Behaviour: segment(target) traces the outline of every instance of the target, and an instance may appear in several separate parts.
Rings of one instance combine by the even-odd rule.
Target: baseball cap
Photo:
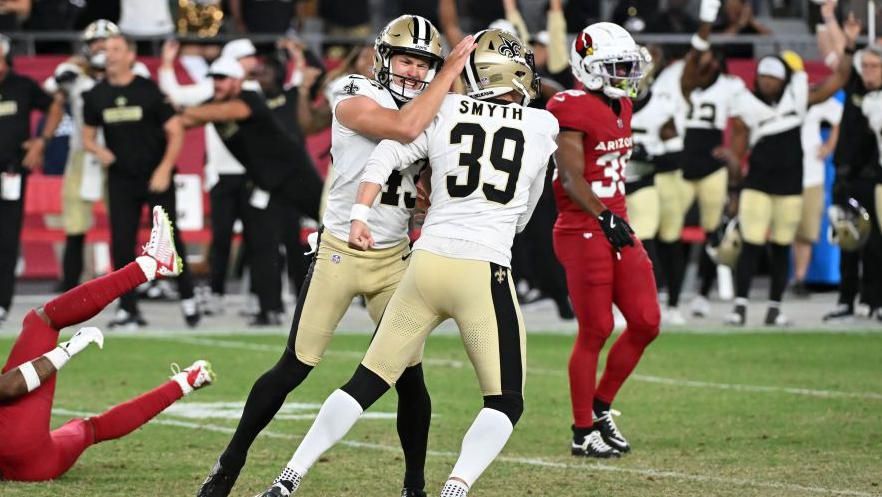
[[[783,80],[786,79],[786,69],[784,63],[781,59],[771,56],[767,56],[760,60],[757,69],[757,74],[759,75],[772,77]]]
[[[251,40],[242,38],[244,39],[239,39],[228,42],[223,48],[221,52],[221,57],[224,58],[239,59],[250,56],[256,55],[256,49]]]
[[[235,79],[244,79],[245,75],[245,72],[240,63],[234,59],[222,56],[213,62],[209,68],[208,75],[210,77],[223,77]]]

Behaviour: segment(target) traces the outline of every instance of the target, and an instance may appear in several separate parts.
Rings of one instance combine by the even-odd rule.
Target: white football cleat
[[[662,315],[663,323],[669,325],[677,326],[681,326],[686,325],[686,321],[678,307],[670,307],[665,309]]]
[[[82,351],[91,343],[95,343],[99,349],[103,349],[104,338],[101,330],[95,327],[82,327],[67,341],[58,345],[65,350],[71,358],[72,357]]]
[[[707,298],[700,295],[696,295],[690,303],[690,308],[691,314],[695,317],[701,318],[706,317],[711,313],[710,304]]]
[[[161,206],[154,206],[152,213],[152,228],[149,241],[143,248],[143,253],[157,261],[157,274],[166,277],[171,277],[179,275],[183,267],[183,262],[177,251],[174,241],[174,230],[168,215]]]

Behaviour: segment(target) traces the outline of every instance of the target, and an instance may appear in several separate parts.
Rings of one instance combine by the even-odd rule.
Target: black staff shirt
[[[133,178],[149,179],[165,155],[167,140],[164,126],[167,121],[175,116],[175,112],[155,83],[151,80],[136,76],[129,84],[122,86],[113,86],[105,79],[84,95],[84,121],[86,125],[102,128],[106,145],[113,153],[117,160],[109,167],[110,175],[121,175]]]
[[[8,71],[4,79],[0,83],[0,171],[22,173],[25,169],[20,165],[26,151],[22,147],[23,143],[29,139],[31,135],[30,114],[35,110],[46,112],[53,102],[53,98],[43,91],[35,81]]]

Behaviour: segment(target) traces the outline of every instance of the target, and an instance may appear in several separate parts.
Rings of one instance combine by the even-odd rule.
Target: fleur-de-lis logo
[[[499,46],[498,51],[501,54],[510,58],[520,57],[521,53],[521,45],[517,41],[502,37],[502,44]]]
[[[502,268],[500,267],[495,271],[494,275],[497,282],[501,284],[505,280],[507,275],[506,271]]]
[[[343,87],[343,90],[346,94],[351,95],[357,95],[358,90],[359,92],[359,87],[356,85],[354,81],[353,81]]]
[[[127,102],[127,100],[124,96],[120,96],[115,99],[115,105],[119,107],[125,106]]]

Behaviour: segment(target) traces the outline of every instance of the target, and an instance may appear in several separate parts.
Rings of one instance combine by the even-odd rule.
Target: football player
[[[287,395],[299,385],[320,361],[338,323],[356,296],[365,296],[371,319],[378,321],[404,272],[409,247],[408,228],[410,213],[416,202],[414,179],[420,172],[423,162],[389,176],[378,206],[371,216],[378,242],[370,251],[361,252],[348,248],[349,222],[348,217],[365,163],[382,138],[411,142],[430,124],[473,48],[473,38],[467,37],[451,51],[442,69],[440,33],[423,17],[407,15],[391,21],[376,39],[375,80],[354,74],[341,79],[334,88],[332,135],[333,176],[315,256],[300,294],[287,345],[279,361],[254,384],[235,434],[198,492],[199,497],[227,497],[245,461],[247,453],[255,438],[280,408]],[[421,349],[404,358],[409,364],[396,388],[399,394],[398,429],[405,457],[404,496],[424,496],[424,466],[431,409],[431,402],[423,380]],[[202,107],[212,113],[226,102]],[[215,85],[228,85],[229,81],[215,81]]]
[[[613,421],[611,405],[619,389],[636,366],[644,350],[658,335],[660,314],[652,265],[640,241],[635,240],[627,219],[625,195],[625,169],[632,152],[632,98],[636,97],[646,61],[631,36],[624,28],[612,23],[598,23],[589,26],[577,35],[571,50],[571,66],[574,74],[587,91],[570,90],[557,94],[547,106],[557,119],[562,130],[557,140],[558,148],[555,157],[558,169],[554,184],[559,213],[554,229],[555,252],[566,271],[568,285],[579,327],[569,364],[570,389],[574,420],[571,454],[595,457],[613,457],[629,450],[630,446]],[[613,329],[613,303],[619,308],[627,321],[626,329],[611,348],[602,379],[597,383],[597,365],[600,352]]]
[[[112,301],[143,283],[161,277],[171,277],[180,274],[182,262],[175,249],[171,224],[162,207],[153,208],[153,226],[150,239],[142,255],[122,269],[74,288],[28,313],[23,320],[23,326],[0,376],[0,440],[0,480],[39,481],[55,479],[65,473],[88,447],[94,444],[122,437],[140,427],[173,403],[194,390],[211,384],[215,376],[208,361],[200,360],[183,370],[177,370],[169,382],[96,416],[72,420],[55,430],[49,431],[51,411],[56,385],[56,373],[73,357],[92,343],[103,347],[103,335],[98,328],[86,327],[79,329],[70,340],[57,345],[59,330],[85,321],[95,316]]]
[[[484,396],[484,406],[463,439],[461,454],[440,495],[450,497],[463,497],[504,446],[523,410],[526,336],[510,272],[511,246],[515,233],[525,227],[542,192],[548,163],[555,148],[557,124],[548,112],[524,106],[538,94],[538,79],[533,71],[532,54],[513,34],[490,28],[475,35],[478,47],[468,62],[463,77],[468,96],[449,95],[432,125],[409,146],[386,140],[380,144],[368,160],[351,213],[350,245],[366,251],[380,240],[373,206],[389,176],[424,158],[432,164],[430,205],[420,239],[415,243],[411,261],[378,326],[378,330],[362,362],[348,383],[332,393],[289,463],[263,497],[286,496],[294,492],[304,476],[320,456],[346,434],[362,414],[399,380],[413,354],[419,354],[429,333],[449,317],[457,323]]]
[[[656,93],[651,90],[654,74],[655,63],[648,63],[638,94],[633,104],[632,129],[634,144],[631,157],[625,168],[626,205],[631,225],[655,267],[657,258],[655,240],[659,230],[661,215],[659,193],[655,183],[656,165],[663,164],[663,169],[668,170],[667,163],[671,162],[672,156],[665,146],[677,136],[675,121],[677,110],[675,100],[665,93]],[[646,61],[655,60],[649,52],[643,56]]]
[[[729,178],[739,166],[723,145],[723,133],[735,110],[733,106],[739,96],[747,91],[745,84],[740,78],[727,74],[723,52],[712,50],[707,39],[720,7],[720,0],[703,0],[700,9],[701,24],[698,33],[692,37],[692,50],[687,54],[681,80],[681,89],[688,102],[688,110],[684,140],[683,163],[684,193],[687,206],[697,199],[701,226],[705,233],[706,242],[705,247],[718,245],[723,213],[727,203]],[[690,305],[693,316],[704,317],[710,312],[707,298],[715,281],[717,269],[707,250],[702,250],[699,271],[702,279],[699,292]]]
[[[850,74],[855,41],[860,32],[860,24],[852,17],[843,25],[848,45],[836,71],[815,87],[810,88],[807,73],[796,69],[782,56],[766,56],[759,60],[754,93],[741,94],[736,104],[742,125],[733,127],[733,133],[749,134],[750,158],[739,201],[738,215],[743,242],[736,268],[736,296],[734,308],[725,318],[725,324],[740,326],[746,324],[747,304],[753,276],[768,239],[771,256],[771,280],[768,308],[763,322],[770,326],[787,326],[791,321],[781,312],[781,302],[788,278],[790,246],[794,241],[802,210],[803,168],[803,154],[801,130],[809,106],[819,104],[828,99],[846,83]],[[735,149],[738,162],[747,150]],[[733,144],[746,142],[733,136]]]
[[[58,65],[51,76],[44,82],[43,87],[48,93],[61,96],[69,107],[74,126],[70,136],[70,148],[67,163],[64,170],[62,194],[62,219],[66,235],[63,259],[61,288],[66,291],[78,285],[83,272],[85,235],[91,226],[93,202],[101,200],[104,186],[103,169],[93,154],[86,152],[83,147],[81,133],[83,126],[83,94],[89,90],[103,77],[106,60],[105,44],[108,37],[121,33],[118,26],[112,22],[102,19],[90,23],[80,36],[83,45],[81,53]],[[136,62],[134,67],[135,73],[149,78],[149,72],[142,62]]]
[[[671,63],[661,71],[651,86],[653,94],[668,99],[675,108],[674,121],[676,135],[664,142],[665,154],[656,158],[654,165],[655,172],[654,183],[659,200],[659,218],[658,235],[656,241],[657,261],[660,267],[657,272],[666,288],[667,301],[662,313],[663,322],[675,325],[684,325],[686,321],[679,308],[679,302],[685,265],[685,253],[680,242],[685,213],[689,206],[685,201],[683,173],[681,166],[683,151],[683,138],[689,105],[681,92],[681,79],[685,62],[681,59]],[[663,64],[654,56],[654,64],[658,66]]]

